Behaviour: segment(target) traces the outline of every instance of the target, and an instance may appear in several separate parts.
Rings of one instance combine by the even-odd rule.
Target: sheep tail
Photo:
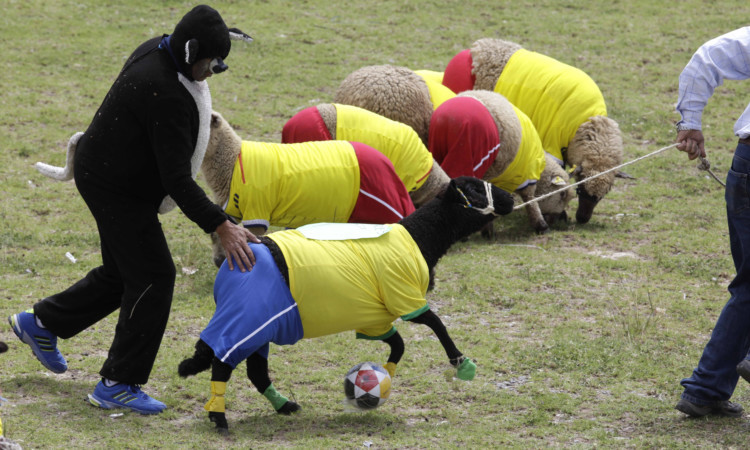
[[[196,350],[193,356],[182,361],[178,367],[178,372],[179,376],[184,378],[204,371],[210,368],[214,353],[212,349],[203,341],[200,338],[195,345]]]
[[[67,181],[73,178],[73,164],[76,148],[79,140],[84,133],[82,132],[76,132],[69,140],[67,148],[66,162],[65,167],[60,167],[54,166],[41,162],[37,162],[35,166],[39,172],[48,177],[60,181]]]

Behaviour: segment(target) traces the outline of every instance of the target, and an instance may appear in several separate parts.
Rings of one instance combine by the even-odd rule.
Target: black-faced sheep
[[[296,227],[310,223],[326,222],[390,223],[398,221],[412,212],[414,207],[403,183],[397,175],[390,160],[372,147],[356,142],[338,141],[285,144],[243,141],[221,115],[215,112],[211,116],[209,141],[201,170],[217,204],[224,206],[227,213],[240,221],[256,235],[265,233],[269,225],[284,227]],[[223,248],[214,241],[214,260],[218,267],[224,260]]]
[[[573,173],[579,182],[619,165],[623,157],[623,144],[618,124],[607,116],[605,101],[596,83],[583,71],[541,54],[524,49],[519,44],[499,39],[479,39],[469,49],[462,51],[451,60],[444,72],[443,83],[456,93],[472,89],[493,90],[501,94],[530,117],[538,131],[546,151],[574,169]],[[611,190],[616,173],[612,172],[585,182],[577,188],[579,204],[575,217],[579,223],[589,222],[596,204]]]
[[[349,74],[338,87],[333,102],[357,106],[393,120],[406,124],[413,128],[425,145],[427,145],[429,124],[432,113],[441,103],[455,94],[435,80],[430,72],[413,71],[405,67],[389,65],[376,65],[363,67]]]
[[[484,90],[475,90],[462,93],[446,101],[432,114],[429,135],[429,149],[448,175],[453,178],[460,176],[474,176],[488,181],[509,193],[517,192],[525,202],[553,191],[562,190],[558,194],[527,205],[526,210],[532,227],[539,233],[546,232],[551,224],[559,219],[567,220],[566,207],[573,195],[572,189],[561,190],[567,185],[569,176],[558,162],[544,151],[539,137],[530,119],[500,94]]]
[[[365,109],[350,105],[326,103],[304,109],[287,121],[282,130],[282,143],[293,143],[323,140],[343,140],[360,142],[377,149],[390,159],[398,176],[402,180],[414,203],[418,208],[446,189],[450,179],[434,159],[411,126],[390,119]]]
[[[442,198],[436,198],[396,224],[382,225],[375,235],[362,239],[338,240],[318,240],[306,237],[304,229],[275,232],[261,238],[262,244],[250,244],[256,256],[256,264],[251,272],[229,271],[225,263],[217,276],[214,291],[216,312],[196,345],[195,355],[179,364],[178,373],[184,377],[212,368],[211,398],[206,405],[210,418],[220,430],[227,430],[224,395],[226,383],[235,367],[243,360],[247,360],[247,375],[257,390],[267,398],[278,413],[289,414],[301,408],[277,392],[268,375],[267,357],[270,343],[289,346],[300,339],[356,330],[358,337],[385,341],[391,347],[386,368],[392,376],[404,352],[404,342],[392,322],[398,318],[427,325],[435,332],[459,378],[472,380],[477,366],[457,349],[439,317],[430,310],[425,298],[429,283],[428,274],[453,243],[477,231],[499,214],[508,214],[513,208],[513,196],[486,182],[468,176],[452,180]]]

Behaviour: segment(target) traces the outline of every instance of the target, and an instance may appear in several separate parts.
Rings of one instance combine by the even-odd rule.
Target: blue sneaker
[[[8,321],[12,327],[14,332],[22,341],[30,346],[37,359],[48,369],[56,373],[64,373],[67,369],[67,362],[57,348],[57,336],[45,329],[38,326],[32,309],[28,310],[8,317]]]
[[[122,383],[109,387],[106,386],[103,381],[99,381],[93,393],[88,395],[89,402],[93,405],[104,409],[123,408],[127,408],[142,414],[157,414],[166,409],[166,405],[158,400],[152,398],[142,391],[138,385],[129,385]]]

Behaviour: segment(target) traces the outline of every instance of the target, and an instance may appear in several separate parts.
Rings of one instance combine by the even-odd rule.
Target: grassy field
[[[632,179],[619,178],[588,224],[558,224],[546,235],[533,234],[522,211],[496,221],[497,238],[490,242],[476,236],[455,246],[437,267],[437,287],[427,298],[445,321],[458,346],[478,363],[478,375],[472,383],[450,379],[442,348],[425,326],[398,323],[407,345],[390,400],[376,411],[360,414],[343,411],[342,379],[348,367],[365,360],[384,361],[388,352],[384,344],[355,341],[350,333],[274,348],[269,363],[276,388],[304,406],[294,417],[278,417],[239,370],[228,385],[227,404],[232,435],[218,437],[202,410],[209,393],[209,373],[183,380],[175,372],[213,312],[212,286],[215,273],[208,238],[178,210],[162,217],[178,272],[171,319],[146,391],[168,404],[166,413],[151,417],[95,409],[83,400],[93,389],[113,335],[115,316],[60,344],[71,369],[61,376],[46,372],[6,326],[0,326],[0,338],[11,346],[0,358],[0,391],[7,400],[0,409],[6,436],[27,448],[330,448],[747,447],[748,414],[741,419],[688,419],[673,409],[681,391],[679,380],[691,374],[727,295],[726,288],[734,273],[728,246],[722,187],[679,152],[673,149],[625,168]],[[230,26],[237,26],[257,39],[251,46],[235,44],[227,61],[230,71],[210,80],[214,105],[247,140],[279,141],[283,123],[301,108],[331,100],[338,84],[352,71],[365,65],[390,64],[441,71],[453,55],[483,37],[501,37],[585,70],[597,82],[624,134],[626,162],[673,143],[677,76],[697,47],[707,39],[746,24],[750,11],[747,1],[685,0],[675,4],[643,0],[571,1],[302,1],[214,2]],[[62,165],[69,136],[86,128],[128,54],[144,39],[170,31],[192,4],[180,1],[149,2],[1,0],[0,39],[3,43],[0,106],[0,318],[27,308],[40,299],[64,289],[101,263],[95,224],[72,183],[57,183],[38,174],[32,164],[39,161]],[[717,91],[703,117],[708,155],[718,176],[725,177],[734,148],[733,123],[748,101],[746,82],[730,82]],[[750,390],[742,380],[732,398],[750,408]]]

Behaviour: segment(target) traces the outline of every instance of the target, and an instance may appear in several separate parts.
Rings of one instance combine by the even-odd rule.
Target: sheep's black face
[[[4,342],[0,341],[0,353],[3,353],[7,351],[8,349],[8,347]]]
[[[589,194],[582,186],[584,185],[579,185],[577,189],[579,204],[576,214],[576,221],[579,223],[587,223],[591,218],[593,214],[593,210],[601,199],[602,198]]]
[[[512,212],[514,203],[513,197],[506,192],[488,183],[473,177],[459,177],[452,180],[445,194],[444,199],[453,203],[461,204],[466,207],[478,210],[484,214],[506,215]]]

